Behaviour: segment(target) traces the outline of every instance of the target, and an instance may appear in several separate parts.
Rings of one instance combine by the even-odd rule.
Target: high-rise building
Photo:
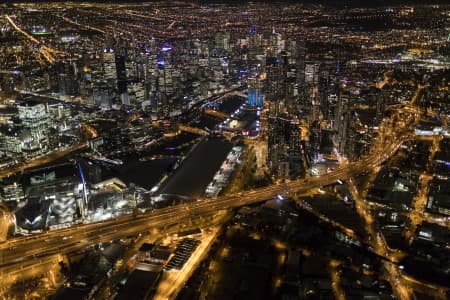
[[[57,77],[58,81],[58,90],[61,95],[69,95],[74,96],[79,94],[79,83],[77,79],[78,70],[76,64],[73,62],[64,62],[58,66],[59,72]]]
[[[21,184],[16,182],[12,182],[12,183],[1,185],[2,190],[2,194],[4,201],[8,202],[13,201],[19,202],[23,200],[25,196],[24,193],[23,188]]]
[[[291,119],[278,116],[279,117],[269,117],[268,122],[268,165],[274,175],[280,178],[296,178],[304,173],[302,156],[301,153],[301,129],[298,120],[291,120]]]
[[[19,129],[17,125],[14,124],[13,126],[5,126],[1,128],[0,133],[0,149],[4,154],[11,155],[20,155],[22,152],[22,136]]]
[[[115,55],[115,63],[117,78],[117,87],[118,93],[119,95],[126,94],[127,92],[127,80],[126,59],[126,54],[124,50],[120,49],[121,50],[116,50]]]
[[[288,153],[289,161],[289,178],[297,178],[304,175],[304,167],[302,155],[301,136],[301,130],[298,118],[291,121],[289,131],[289,137],[288,141],[289,145]]]
[[[103,109],[108,110],[112,108],[111,94],[110,90],[106,84],[99,84],[93,91],[93,100],[95,105]]]
[[[217,32],[215,36],[215,47],[222,50],[229,51],[230,49],[230,33],[228,32]]]
[[[76,216],[77,207],[76,204],[76,200],[71,194],[73,193],[59,193],[54,196],[54,199],[51,205],[51,210],[55,217],[55,222],[58,224],[62,224],[74,221],[74,219]]]
[[[349,96],[341,90],[338,95],[338,102],[336,108],[335,118],[334,125],[334,129],[336,133],[335,138],[335,144],[339,152],[344,154],[347,141],[348,127],[350,120],[349,100]]]
[[[49,144],[49,134],[48,134],[51,124],[50,116],[44,104],[30,101],[18,105],[19,118],[22,123],[22,134],[23,140],[22,151],[26,156],[31,157],[47,152]]]
[[[310,151],[309,153],[313,160],[317,160],[319,154],[321,143],[321,126],[319,121],[313,121],[310,126],[309,139],[309,147]]]
[[[104,78],[108,83],[111,87],[115,87],[117,79],[117,74],[116,70],[115,57],[114,50],[112,49],[105,49],[102,56],[103,58],[103,68]]]
[[[251,30],[248,39],[248,59],[252,60],[255,59],[264,52],[263,47],[263,39],[261,34],[256,33],[256,30]]]
[[[270,116],[277,116],[280,112],[280,106],[284,101],[283,78],[283,69],[280,58],[274,57],[268,57],[266,63],[266,79],[264,82],[264,94],[269,103],[270,111]]]
[[[259,107],[260,109],[263,105],[263,101],[262,84],[259,78],[259,76],[257,76],[254,78],[249,79],[248,90],[248,95],[247,104],[254,107]]]

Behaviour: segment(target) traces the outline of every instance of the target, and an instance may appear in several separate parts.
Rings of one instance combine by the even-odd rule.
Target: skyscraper
[[[350,119],[349,102],[349,96],[341,91],[339,91],[338,98],[338,102],[336,108],[334,127],[335,132],[336,130],[335,140],[335,144],[337,148],[340,153],[344,153],[346,145],[347,139],[347,130],[349,123]]]
[[[115,62],[117,78],[117,87],[119,95],[121,95],[127,93],[127,82],[126,61],[126,54],[124,50],[119,50],[115,52]]]
[[[279,116],[275,117],[269,117],[268,122],[268,165],[274,175],[280,178],[296,178],[304,173],[301,155],[301,131],[298,120],[292,120],[288,118]]]
[[[48,132],[51,124],[51,120],[44,104],[31,101],[18,105],[19,118],[22,122],[22,131],[23,143],[22,150],[26,156],[35,156],[44,153],[48,150],[49,142],[49,136]]]
[[[269,102],[270,116],[277,116],[280,112],[280,108],[284,100],[283,79],[283,70],[280,58],[274,57],[268,57],[266,61],[266,79],[264,82],[264,93],[265,97]]]
[[[249,79],[247,104],[254,107],[259,107],[260,109],[263,105],[263,100],[262,85],[258,75],[254,78]]]

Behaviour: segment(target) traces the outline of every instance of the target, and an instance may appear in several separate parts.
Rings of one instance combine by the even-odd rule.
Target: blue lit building
[[[260,107],[264,106],[263,105],[263,97],[261,89],[249,89],[248,92],[248,99],[247,101],[248,105]]]
[[[247,103],[248,105],[261,108],[263,105],[263,95],[260,81],[257,77],[256,79],[250,79],[249,82],[248,96]]]

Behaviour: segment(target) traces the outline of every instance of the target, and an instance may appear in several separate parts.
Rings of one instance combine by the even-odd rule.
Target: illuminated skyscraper
[[[268,165],[274,175],[280,178],[295,178],[304,173],[301,155],[301,131],[298,120],[293,120],[281,117],[270,117],[268,121]]]
[[[229,51],[230,49],[230,33],[226,32],[217,32],[215,36],[215,47],[222,50]]]
[[[105,49],[102,55],[103,59],[103,66],[104,78],[112,88],[114,85],[115,87],[117,79],[117,75],[115,61],[115,57],[114,50],[112,49]]]
[[[338,101],[336,109],[334,127],[335,132],[336,130],[335,140],[335,144],[337,148],[340,153],[344,153],[347,141],[348,127],[350,119],[349,100],[349,95],[345,94],[341,91],[338,96]]]
[[[44,104],[30,101],[18,106],[19,118],[22,122],[22,134],[23,140],[22,151],[28,156],[35,156],[44,153],[48,150],[49,140],[49,134],[48,134],[51,123],[50,115],[48,113]]]
[[[284,102],[284,98],[285,92],[283,89],[283,78],[284,80],[283,72],[283,68],[281,63],[281,59],[276,57],[268,57],[266,63],[266,79],[264,82],[264,94],[269,103],[270,115],[273,116],[277,116],[280,112],[280,108]]]
[[[262,85],[260,80],[258,76],[254,78],[249,79],[249,84],[248,95],[247,104],[254,107],[256,106],[261,108],[263,105],[263,100]]]

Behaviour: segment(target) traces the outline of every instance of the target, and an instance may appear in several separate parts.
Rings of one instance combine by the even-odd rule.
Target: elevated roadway
[[[74,227],[52,231],[35,236],[14,238],[0,244],[0,274],[7,274],[8,265],[18,264],[33,259],[39,259],[50,255],[67,253],[79,250],[96,243],[110,241],[148,231],[154,228],[163,228],[189,219],[201,215],[208,214],[215,211],[233,208],[260,202],[270,199],[279,194],[287,196],[297,193],[302,193],[314,188],[333,183],[339,179],[343,180],[371,170],[382,163],[394,153],[395,153],[402,143],[404,136],[403,132],[397,138],[393,137],[383,150],[372,154],[354,163],[349,163],[344,167],[321,176],[287,182],[232,195],[218,197],[210,200],[202,199],[192,203],[174,206],[139,214],[128,215],[112,220],[97,223],[83,224]]]
[[[209,109],[205,109],[204,112],[206,114],[215,117],[219,119],[224,120],[231,117],[227,114],[216,110]]]
[[[205,130],[198,128],[189,126],[187,125],[181,124],[178,126],[179,130],[196,134],[203,136],[210,135],[208,134],[210,133]]]

